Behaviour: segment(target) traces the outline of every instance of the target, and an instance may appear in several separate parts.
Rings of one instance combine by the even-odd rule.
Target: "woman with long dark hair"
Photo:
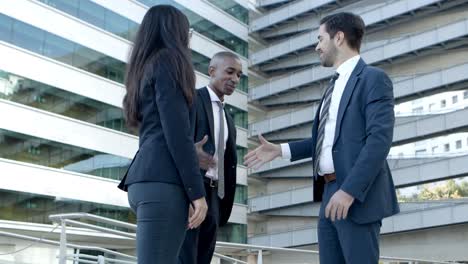
[[[123,102],[125,116],[128,126],[139,129],[139,149],[119,187],[128,192],[129,204],[137,216],[137,247],[138,263],[143,264],[175,264],[184,239],[187,228],[196,228],[203,222],[207,209],[204,188],[193,140],[195,88],[195,78],[189,46],[189,22],[185,15],[174,7],[165,5],[151,7],[144,17],[135,40],[128,65],[125,84],[127,92]],[[189,205],[195,209],[189,216]]]

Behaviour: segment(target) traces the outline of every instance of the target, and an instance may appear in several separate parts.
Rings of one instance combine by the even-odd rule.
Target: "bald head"
[[[214,55],[210,62],[208,71],[210,78],[210,86],[222,101],[224,99],[224,95],[231,95],[234,91],[239,83],[242,75],[242,66],[240,58],[236,54],[229,52],[219,52]]]

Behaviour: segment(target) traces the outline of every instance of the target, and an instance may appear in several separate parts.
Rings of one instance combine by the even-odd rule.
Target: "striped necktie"
[[[318,175],[319,164],[320,158],[324,137],[324,133],[326,122],[328,118],[329,114],[329,110],[335,83],[339,76],[339,73],[335,73],[331,79],[329,85],[324,94],[322,103],[321,112],[319,115],[319,124],[317,132],[317,139],[315,151],[314,170],[314,175]]]

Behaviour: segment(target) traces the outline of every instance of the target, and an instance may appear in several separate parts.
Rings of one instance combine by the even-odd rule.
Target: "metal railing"
[[[114,235],[119,238],[127,238],[134,246],[136,235],[136,225],[99,216],[86,213],[70,213],[66,214],[57,214],[49,216],[50,219],[54,224],[52,231],[61,227],[60,234],[60,241],[53,240],[0,231],[0,236],[4,236],[34,242],[21,250],[26,250],[34,244],[39,243],[51,245],[59,247],[58,264],[65,264],[67,260],[71,260],[75,263],[105,264],[107,263],[120,264],[137,264],[137,257],[101,247],[76,244],[67,242],[67,227],[77,227],[87,231],[97,231],[103,235],[110,236]],[[319,251],[277,247],[221,242],[216,242],[216,248],[215,257],[219,258],[233,264],[264,264],[263,256],[275,253],[282,254],[304,254],[314,256],[318,255]],[[450,262],[418,259],[381,256],[380,260],[393,261],[409,261],[421,263],[444,264],[453,264],[457,262]],[[254,262],[250,261],[248,262],[218,253],[224,250],[237,250],[237,253],[244,251],[243,256],[250,255],[255,257]],[[95,256],[78,252],[81,250],[91,250],[101,252],[101,255]],[[79,251],[70,255],[66,250],[71,248]],[[91,221],[96,223],[94,224],[86,223],[82,221]],[[129,231],[124,231],[116,230],[115,228],[125,229]],[[107,225],[112,227],[104,227],[101,225]],[[105,257],[106,254],[114,257]]]

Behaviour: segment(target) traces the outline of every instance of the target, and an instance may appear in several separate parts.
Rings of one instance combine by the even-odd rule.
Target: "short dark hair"
[[[365,25],[363,19],[358,15],[348,12],[339,12],[341,13],[332,14],[325,17],[320,20],[320,25],[325,25],[325,30],[330,36],[330,38],[334,38],[334,37],[338,31],[342,31],[344,34],[348,44],[350,47],[358,51],[360,51],[361,42],[365,32]]]
[[[240,60],[240,57],[234,53],[232,52],[226,51],[222,51],[217,53],[212,57],[212,61],[213,59],[222,58],[229,58],[236,59]]]

